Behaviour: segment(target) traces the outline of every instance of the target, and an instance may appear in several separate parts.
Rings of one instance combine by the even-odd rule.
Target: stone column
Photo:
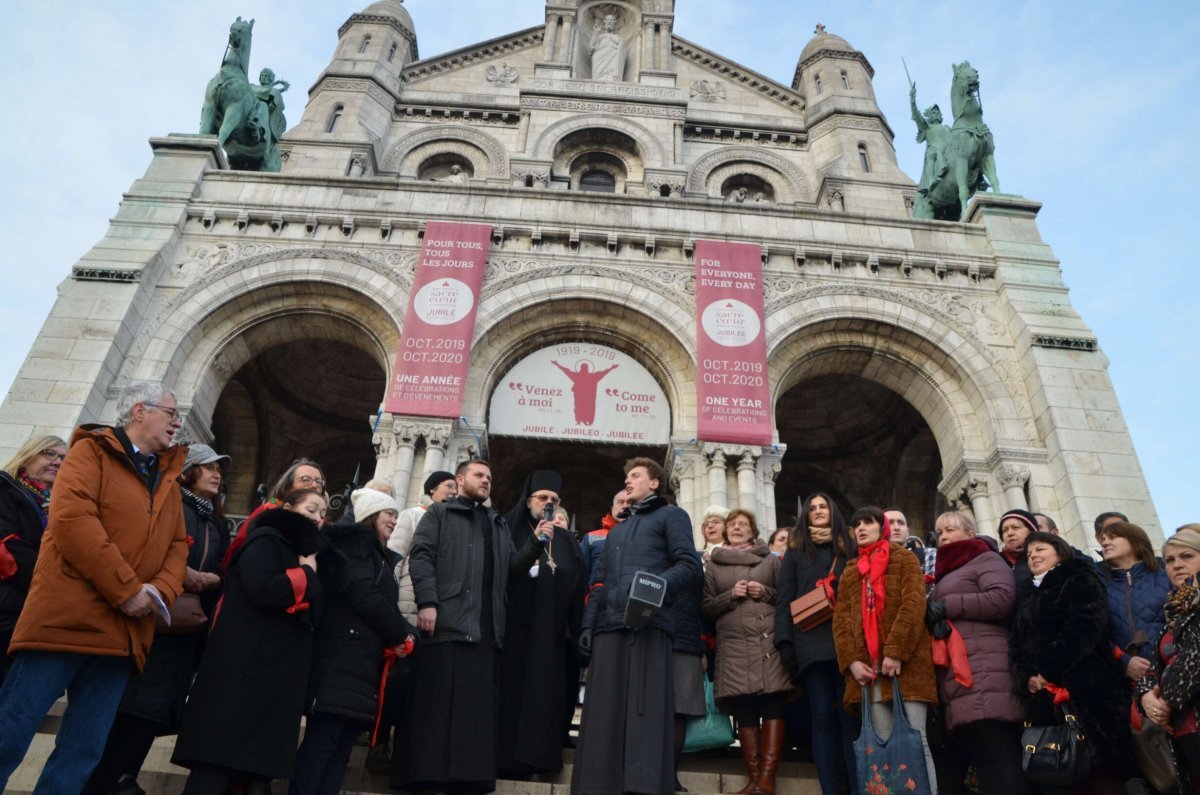
[[[396,424],[393,430],[395,445],[395,461],[392,478],[395,490],[395,498],[398,505],[408,506],[413,467],[415,459],[415,446],[417,438],[414,427],[408,424]]]
[[[654,22],[643,18],[642,45],[641,61],[639,71],[650,70],[654,68],[654,48],[655,44],[654,37]]]
[[[987,483],[982,475],[968,475],[966,491],[974,517],[978,533],[998,539],[998,528],[991,510]]]
[[[998,468],[995,473],[999,482],[1004,489],[1007,507],[1009,509],[1017,508],[1027,510],[1028,506],[1024,491],[1024,487],[1030,476],[1030,471],[1027,467],[1017,464],[1005,463]]]
[[[547,62],[552,62],[554,57],[554,52],[557,35],[557,29],[558,17],[554,15],[548,15],[546,21],[546,28],[544,36],[544,43],[543,60]]]
[[[424,464],[421,476],[426,477],[430,474],[443,468],[445,449],[450,437],[449,428],[427,428],[422,432],[426,443]]]
[[[394,439],[391,434],[384,430],[375,432],[372,437],[372,443],[376,456],[376,465],[373,477],[377,479],[386,479],[391,481],[394,468]]]
[[[709,491],[708,500],[709,504],[728,506],[726,486],[726,475],[725,452],[721,447],[712,447],[705,445],[710,448],[705,451],[709,463],[708,467],[709,481]]]
[[[665,71],[669,69],[669,61],[671,50],[671,31],[669,22],[660,23],[659,34],[658,61],[655,68],[661,71]]]
[[[758,459],[758,466],[760,473],[758,480],[761,491],[759,504],[760,508],[758,515],[760,529],[764,537],[768,537],[778,528],[775,491],[775,482],[782,469],[782,453],[775,449],[763,450]]]
[[[573,50],[573,16],[568,14],[561,17],[562,21],[562,31],[561,44],[558,50],[558,60],[568,64],[572,63],[571,54]]]
[[[758,514],[758,503],[756,491],[756,479],[755,474],[758,452],[752,448],[747,448],[742,453],[737,463],[738,507]]]

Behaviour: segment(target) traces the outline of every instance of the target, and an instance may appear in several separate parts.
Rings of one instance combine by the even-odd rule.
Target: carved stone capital
[[[418,428],[412,423],[396,421],[393,425],[393,435],[396,442],[399,446],[406,446],[411,447],[415,445],[419,438]]]
[[[1023,488],[1028,481],[1030,476],[1030,470],[1025,466],[1016,464],[1006,463],[998,468],[995,473],[998,480],[1005,489],[1016,487]]]
[[[759,452],[752,448],[746,448],[742,450],[737,463],[737,469],[739,472],[746,471],[752,471],[755,469]]]
[[[372,442],[377,458],[381,458],[387,456],[393,450],[394,441],[392,436],[384,432],[375,432],[372,437]]]
[[[674,463],[672,469],[673,475],[683,478],[691,477],[695,470],[695,461],[691,458],[679,458]]]
[[[987,482],[984,476],[977,473],[970,474],[966,482],[965,492],[969,500],[973,503],[978,499],[986,498],[989,492]]]
[[[440,449],[445,450],[452,436],[453,431],[449,423],[445,424],[429,425],[420,426],[417,430],[417,433],[424,438],[427,446]]]

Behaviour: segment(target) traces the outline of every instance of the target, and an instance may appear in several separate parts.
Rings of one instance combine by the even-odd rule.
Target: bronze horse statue
[[[954,75],[951,92],[952,110],[954,121],[943,154],[944,170],[933,178],[928,187],[919,191],[914,203],[913,216],[920,218],[959,221],[965,218],[969,199],[978,190],[1000,191],[994,159],[994,141],[990,130],[982,120],[982,108],[979,98],[979,74],[968,62],[953,65]]]
[[[248,79],[248,69],[254,20],[245,21],[239,16],[231,26],[228,44],[220,69],[207,85],[200,127],[200,134],[217,136],[218,142],[225,150],[232,168],[244,170],[262,171],[271,141],[269,110],[254,92]]]

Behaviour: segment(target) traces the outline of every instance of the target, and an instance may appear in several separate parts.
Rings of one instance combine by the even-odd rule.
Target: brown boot
[[[757,780],[759,775],[761,754],[760,749],[760,729],[757,725],[753,727],[739,727],[738,735],[743,761],[746,768],[748,779],[746,784],[736,795],[755,795],[757,791]]]
[[[762,726],[762,749],[761,764],[757,781],[757,792],[763,795],[774,795],[776,787],[776,776],[785,742],[786,728],[784,720],[765,720]]]

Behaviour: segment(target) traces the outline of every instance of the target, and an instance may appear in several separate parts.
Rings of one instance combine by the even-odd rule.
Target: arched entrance
[[[340,495],[357,473],[361,484],[373,474],[375,460],[369,418],[377,412],[386,384],[386,374],[372,340],[355,323],[330,315],[297,313],[258,323],[232,343],[243,350],[245,360],[226,382],[215,405],[211,424],[215,448],[234,457],[227,488],[227,510],[235,515],[246,512],[258,504],[257,490],[261,483],[267,486],[297,457],[309,457],[320,463],[328,480],[326,487],[331,495]]]
[[[937,490],[941,477],[941,457],[932,431],[920,414],[899,394],[863,377],[846,374],[829,374],[803,379],[781,396],[775,407],[780,441],[788,446],[776,487],[779,525],[794,521],[800,501],[813,492],[826,492],[835,500],[847,521],[855,508],[873,504],[882,508],[899,507],[906,513],[912,533],[923,538],[946,503]]]

